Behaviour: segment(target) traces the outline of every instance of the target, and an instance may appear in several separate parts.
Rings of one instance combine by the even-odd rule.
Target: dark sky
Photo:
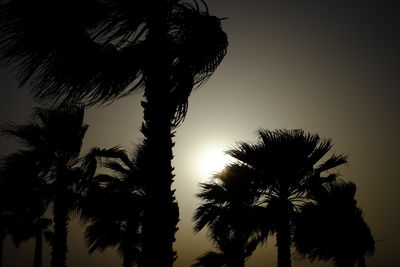
[[[355,182],[358,188],[356,197],[377,242],[375,256],[367,259],[367,266],[372,267],[384,266],[395,267],[398,259],[400,214],[399,180],[400,122],[400,87],[400,9],[396,1],[316,1],[209,0],[210,12],[220,17],[229,17],[222,23],[230,41],[229,51],[221,66],[207,84],[193,93],[190,99],[189,111],[185,123],[177,130],[174,162],[176,177],[175,188],[181,211],[180,229],[175,246],[179,256],[175,267],[189,267],[194,259],[212,246],[203,232],[193,236],[191,216],[199,203],[194,196],[199,190],[198,183],[207,179],[200,174],[197,160],[211,148],[219,152],[240,141],[254,141],[256,129],[300,128],[333,139],[335,152],[349,154],[349,164],[341,169],[343,179]],[[86,151],[92,146],[110,147],[119,144],[127,146],[141,141],[139,129],[141,121],[140,95],[133,95],[104,108],[91,108],[87,113],[87,122],[90,126],[84,145]],[[32,104],[26,91],[16,89],[10,72],[3,68],[1,74],[0,122],[8,121],[23,122],[28,118]],[[78,267],[83,260],[99,266],[114,266],[120,263],[119,258],[109,251],[88,257],[82,239],[82,230],[77,222],[73,221],[70,233],[70,249],[69,266]],[[247,267],[275,266],[276,262],[275,241],[271,237],[266,248],[259,249],[248,262]],[[31,255],[29,244],[16,251],[8,246],[5,253],[5,267],[24,262],[30,266]],[[12,151],[14,145],[1,138],[0,143],[3,154]],[[301,262],[294,261],[293,266],[310,266],[307,261]],[[327,266],[321,263],[315,263],[311,266]]]

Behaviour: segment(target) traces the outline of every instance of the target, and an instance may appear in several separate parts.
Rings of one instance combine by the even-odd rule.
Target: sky
[[[340,169],[344,180],[350,180],[357,184],[357,201],[377,243],[375,255],[366,259],[368,267],[397,267],[399,241],[400,207],[398,167],[400,163],[399,151],[400,109],[400,49],[400,6],[393,1],[384,1],[252,0],[209,0],[210,13],[219,17],[228,17],[222,22],[229,39],[228,54],[216,72],[204,86],[192,93],[189,102],[189,110],[183,125],[177,129],[174,151],[175,181],[176,195],[180,209],[180,220],[175,247],[179,255],[174,267],[189,267],[195,258],[213,246],[207,238],[206,230],[194,235],[192,217],[194,211],[200,202],[195,196],[199,191],[198,183],[208,181],[200,167],[203,159],[210,153],[217,154],[233,146],[239,141],[255,142],[257,129],[301,129],[334,140],[333,152],[349,155],[349,163]],[[139,130],[142,118],[141,95],[137,94],[124,98],[106,107],[93,107],[87,111],[85,120],[89,125],[83,148],[84,153],[93,146],[110,147],[118,145],[128,148],[142,140]],[[12,72],[3,65],[0,72],[0,123],[8,121],[23,123],[29,118],[33,104],[27,90],[18,89]],[[85,261],[88,266],[119,266],[120,260],[111,249],[88,256],[83,239],[83,229],[75,218],[70,225],[68,266],[75,267]],[[4,266],[29,266],[32,258],[31,241],[15,251],[8,239],[4,254]],[[247,263],[246,267],[275,266],[276,262],[275,240],[271,237],[264,248],[259,248]],[[16,145],[1,137],[0,142],[1,155],[12,152]],[[299,261],[293,256],[293,266],[334,266],[330,263]],[[49,266],[49,256],[45,255],[45,266]]]

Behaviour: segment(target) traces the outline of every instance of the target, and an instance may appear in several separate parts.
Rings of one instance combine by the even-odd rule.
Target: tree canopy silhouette
[[[53,193],[51,187],[44,178],[43,174],[47,168],[36,163],[39,156],[33,151],[19,151],[9,154],[1,159],[1,172],[2,178],[0,184],[0,198],[2,214],[1,225],[7,229],[7,233],[11,236],[13,241],[18,247],[20,243],[35,237],[34,267],[40,267],[42,264],[42,254],[43,234],[49,234],[49,228],[52,220],[44,217]]]
[[[64,106],[56,108],[37,108],[33,114],[32,121],[27,124],[22,125],[8,124],[4,126],[2,130],[4,134],[14,138],[25,147],[24,153],[32,153],[36,156],[32,164],[41,168],[37,171],[51,187],[51,199],[53,203],[54,227],[54,237],[52,241],[52,252],[51,265],[59,267],[66,266],[67,240],[67,228],[69,217],[69,211],[76,209],[79,183],[83,178],[84,173],[78,166],[80,160],[79,156],[83,138],[88,126],[83,124],[84,107],[80,105]]]
[[[142,236],[141,229],[143,222],[144,194],[145,196],[144,185],[145,181],[141,167],[141,157],[144,148],[140,146],[129,153],[117,147],[109,149],[104,149],[94,148],[86,157],[85,164],[86,168],[90,169],[94,168],[98,165],[105,167],[109,172],[103,173],[99,173],[89,180],[86,186],[86,190],[81,203],[81,218],[87,225],[85,233],[85,238],[91,254],[96,250],[102,251],[109,247],[117,247],[118,254],[123,258],[123,267],[132,267],[134,263],[138,263],[140,258],[142,241]]]
[[[243,267],[246,261],[252,254],[258,244],[264,241],[264,237],[268,232],[268,228],[263,215],[264,211],[259,202],[261,195],[252,178],[253,172],[246,165],[240,164],[230,164],[222,171],[216,174],[211,182],[201,184],[202,190],[197,196],[204,202],[196,210],[194,215],[195,227],[195,231],[198,232],[207,226],[210,239],[214,242],[221,252],[209,251],[202,255],[193,266],[216,266],[239,267]]]
[[[291,267],[291,253],[293,220],[300,207],[306,202],[312,200],[313,195],[324,183],[333,181],[337,175],[332,169],[346,163],[346,156],[332,154],[325,160],[326,155],[332,147],[331,141],[327,139],[322,139],[318,135],[306,133],[302,130],[258,130],[259,141],[253,144],[241,142],[232,149],[227,151],[227,153],[253,170],[258,189],[263,195],[263,200],[265,207],[265,215],[270,221],[271,230],[276,233],[278,256],[278,267]]]
[[[192,4],[179,0],[130,1],[118,0],[59,1],[39,0],[32,1],[20,0],[10,0],[2,3],[0,11],[0,37],[2,41],[0,48],[1,57],[18,67],[21,84],[29,83],[36,99],[49,100],[55,102],[71,102],[81,100],[88,104],[108,102],[142,89],[146,100],[142,102],[144,110],[144,122],[141,130],[144,135],[150,166],[145,167],[146,176],[154,182],[147,184],[148,197],[144,227],[144,249],[146,266],[171,266],[175,255],[172,250],[177,220],[177,205],[170,186],[173,181],[171,162],[173,144],[171,131],[183,121],[187,110],[188,98],[194,86],[199,86],[214,72],[226,53],[227,41],[226,34],[222,31],[220,20],[209,14],[207,5],[202,1],[205,11],[201,11],[196,1]],[[161,216],[167,223],[160,227],[156,222]],[[153,252],[160,256],[154,258]]]
[[[356,185],[350,182],[337,182],[325,186],[315,197],[315,202],[311,202],[304,205],[296,218],[294,237],[294,244],[299,255],[312,261],[319,259],[324,261],[333,260],[336,267],[354,266],[357,262],[359,267],[365,267],[365,255],[373,255],[375,247],[375,241],[367,224],[363,218],[363,214],[355,199]]]

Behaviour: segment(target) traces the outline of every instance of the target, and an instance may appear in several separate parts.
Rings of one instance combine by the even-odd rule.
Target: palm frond
[[[347,156],[345,155],[332,155],[330,158],[321,164],[316,168],[316,171],[320,172],[320,173],[334,168],[347,163]]]
[[[226,260],[224,254],[220,252],[210,251],[206,251],[204,254],[197,258],[195,263],[191,265],[193,266],[191,267],[222,267],[226,266]]]

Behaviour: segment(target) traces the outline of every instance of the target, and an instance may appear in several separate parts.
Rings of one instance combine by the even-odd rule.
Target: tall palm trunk
[[[42,255],[43,239],[43,235],[42,230],[40,226],[38,226],[35,237],[35,243],[34,258],[33,267],[41,267],[42,265]]]
[[[55,193],[53,210],[54,218],[54,239],[52,243],[52,250],[51,267],[66,267],[67,241],[67,230],[68,216],[67,193],[67,188],[66,175],[62,174],[57,177],[55,184]]]
[[[279,267],[291,267],[291,249],[290,251],[291,243],[290,223],[289,214],[289,209],[288,202],[287,198],[283,197],[280,202],[280,209],[276,236],[277,252],[277,256],[278,260],[277,265]]]
[[[141,130],[145,137],[145,164],[144,169],[146,180],[146,206],[144,211],[142,263],[143,267],[171,267],[175,259],[176,254],[173,250],[173,243],[175,239],[176,226],[178,219],[178,209],[171,187],[173,180],[171,161],[173,157],[172,152],[173,143],[172,143],[171,122],[174,114],[169,106],[170,76],[170,64],[168,55],[166,22],[167,10],[165,1],[160,0],[153,15],[150,19],[148,40],[150,45],[148,65],[144,67],[145,87],[145,97],[148,102],[143,102],[144,114],[144,123]]]

